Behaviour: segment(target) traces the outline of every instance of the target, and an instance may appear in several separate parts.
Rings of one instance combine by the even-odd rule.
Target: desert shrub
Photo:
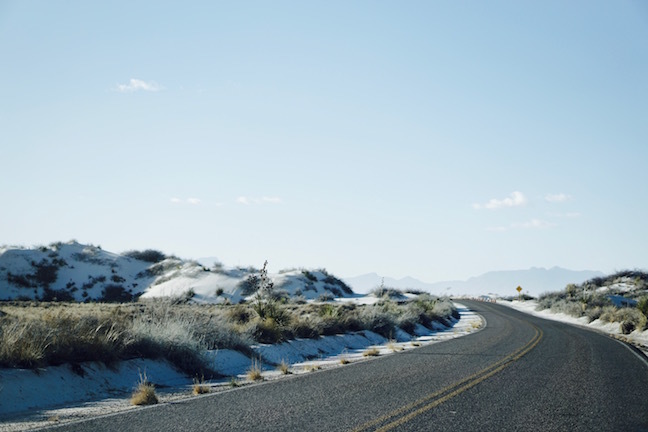
[[[620,328],[622,333],[625,334],[629,334],[633,332],[636,328],[636,324],[635,322],[630,320],[626,320],[621,323]]]
[[[36,324],[32,320],[20,322],[7,320],[3,320],[0,330],[0,366],[5,367],[18,367],[31,368],[40,366],[44,364],[47,354],[48,343],[46,335],[48,331],[47,327],[42,323]]]
[[[290,326],[290,330],[296,338],[305,338],[312,339],[317,338],[321,335],[319,329],[315,328],[312,321],[299,318],[293,320]]]
[[[539,296],[536,309],[538,311],[548,309],[550,309],[553,304],[556,300],[556,297],[550,294],[543,294]]]
[[[259,359],[254,359],[251,366],[248,370],[247,373],[248,380],[249,379],[252,381],[262,381],[263,379],[262,370]]]
[[[281,342],[288,339],[292,336],[289,332],[289,329],[285,329],[270,317],[265,319],[256,319],[250,323],[247,329],[248,334],[250,334],[252,338],[260,343],[273,344]]]
[[[317,282],[318,281],[317,277],[307,270],[302,270],[302,274],[309,280],[313,282]]]
[[[595,307],[588,308],[585,312],[588,318],[589,322],[591,322],[600,318],[602,313],[603,313],[603,308],[599,306],[595,306]]]
[[[340,334],[341,334],[348,330],[343,320],[338,317],[329,316],[327,317],[320,318],[317,323],[317,328],[319,333],[326,336]]]
[[[100,301],[110,303],[118,303],[129,302],[133,300],[133,295],[126,290],[123,286],[111,284],[104,287]]]
[[[237,323],[242,324],[249,322],[253,318],[253,313],[252,309],[245,305],[238,304],[240,305],[235,305],[227,309],[226,316],[231,320]]]
[[[194,378],[193,383],[192,390],[192,394],[197,395],[207,394],[210,393],[210,387],[205,383],[204,375],[199,379],[196,377]]]
[[[370,293],[376,297],[391,298],[397,299],[403,297],[403,293],[395,288],[386,287],[382,285],[374,289]]]
[[[580,303],[575,301],[562,300],[558,300],[551,305],[551,311],[557,313],[563,313],[577,318],[583,316],[583,309]]]
[[[125,278],[122,277],[122,276],[115,274],[114,273],[111,277],[111,281],[117,283],[121,283],[125,282]]]
[[[125,252],[121,255],[142,261],[155,264],[161,262],[167,258],[165,254],[159,251],[151,249],[146,249],[148,250],[140,251],[134,250]]]
[[[332,301],[334,300],[334,296],[330,293],[322,293],[318,298],[317,300],[321,302],[327,302]]]
[[[56,281],[58,275],[58,271],[59,267],[55,264],[49,262],[44,260],[39,263],[35,265],[36,271],[33,277],[36,283],[42,286],[47,287]]]
[[[165,358],[180,370],[191,375],[195,375],[197,371],[203,371],[207,369],[207,364],[205,356],[206,348],[203,338],[196,331],[189,318],[175,317],[168,312],[158,314],[140,315],[133,321],[132,330],[132,341],[128,347],[129,351],[147,358]]]
[[[336,286],[346,294],[353,294],[353,290],[343,281],[325,272],[325,270],[321,270],[326,276],[324,282],[327,284]],[[335,295],[340,297],[343,295],[337,293]],[[333,289],[330,290],[333,291]]]
[[[645,325],[646,321],[645,316],[637,309],[628,307],[618,308],[616,315],[617,320],[621,323],[621,330],[623,334],[628,334],[637,329],[642,329]]]
[[[409,307],[396,317],[396,325],[409,334],[414,334],[417,325],[420,321],[422,311],[414,305]]]
[[[331,293],[333,295],[336,297],[342,297],[343,295],[342,291],[338,288],[334,286],[327,286],[327,288]]]
[[[606,322],[615,322],[616,320],[616,308],[613,306],[606,306],[602,308],[601,313],[599,317],[600,320]]]
[[[73,295],[68,291],[63,289],[59,290],[53,290],[47,287],[43,289],[43,293],[41,296],[41,301],[46,302],[70,302],[75,300]]]
[[[155,393],[155,386],[147,380],[145,373],[144,375],[140,375],[140,380],[137,385],[131,397],[131,405],[148,405],[157,404],[159,401]]]
[[[257,291],[259,284],[259,277],[256,275],[250,275],[239,282],[236,287],[241,290],[241,295],[245,297],[253,294]]]
[[[121,342],[122,331],[119,325],[114,324],[91,317],[78,317],[59,311],[44,314],[40,317],[20,320],[15,318],[6,320],[0,327],[0,365],[7,367],[24,367],[28,368],[86,361],[102,361],[108,363],[115,359],[123,346]]]
[[[380,307],[372,306],[360,310],[359,319],[363,324],[364,329],[373,331],[387,338],[391,337],[395,330],[395,324],[393,315],[389,314]]]
[[[23,288],[31,288],[35,286],[31,279],[26,275],[16,274],[10,273],[12,272],[7,272],[7,280],[8,282]]]
[[[380,354],[379,350],[375,347],[371,347],[364,351],[363,354],[364,357],[368,357],[379,356]]]
[[[648,296],[644,296],[639,299],[636,306],[639,311],[646,317],[648,318]]]

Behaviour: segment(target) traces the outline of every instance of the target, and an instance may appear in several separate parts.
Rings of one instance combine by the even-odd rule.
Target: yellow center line
[[[435,407],[460,394],[501,371],[519,359],[534,348],[539,343],[543,336],[542,331],[537,329],[536,334],[537,337],[531,346],[517,355],[508,362],[485,374],[471,381],[441,398],[434,401],[380,428],[376,429],[376,432],[386,432],[407,422],[421,414]]]
[[[420,408],[401,418],[377,430],[388,430],[403,423],[420,414],[446,401],[481,382],[500,371],[527,353],[537,345],[541,339],[543,334],[541,330],[534,326],[535,330],[534,336],[526,345],[482,370],[460,381],[428,395],[414,402],[404,406],[389,413],[366,423],[352,430],[355,432],[361,432],[369,429],[393,418],[401,415],[418,407]],[[446,393],[446,395],[438,399],[437,398]]]

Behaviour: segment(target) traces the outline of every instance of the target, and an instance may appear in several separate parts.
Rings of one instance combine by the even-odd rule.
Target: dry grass
[[[139,406],[142,405],[150,405],[157,404],[159,401],[155,393],[155,388],[153,384],[149,382],[147,378],[145,373],[140,375],[140,380],[138,383],[136,388],[131,397],[131,404]]]
[[[258,360],[254,359],[250,368],[248,369],[247,374],[248,379],[252,381],[262,381],[264,378],[262,374],[262,370]]]
[[[284,375],[286,375],[291,374],[290,367],[288,363],[284,360],[282,360],[280,364],[278,366],[278,370]]]
[[[304,366],[304,370],[307,372],[312,372],[317,371],[322,369],[320,365],[318,364],[312,363]]]
[[[350,362],[350,360],[346,357],[342,357],[341,359],[340,357],[339,363],[343,365],[349,364]]]
[[[396,341],[390,340],[387,345],[387,348],[391,350],[393,352],[399,352],[404,350],[404,348],[402,346],[398,345]]]
[[[363,356],[366,357],[368,357],[379,356],[380,354],[379,350],[376,347],[372,347],[363,352]]]
[[[192,388],[192,392],[194,395],[198,395],[210,393],[210,388],[205,381],[204,377],[203,375],[200,379],[196,378],[194,378],[194,382]]]
[[[150,300],[133,303],[112,304],[90,303],[0,302],[0,367],[36,368],[45,366],[96,361],[111,365],[121,360],[136,358],[165,359],[190,376],[202,374],[213,376],[205,355],[208,349],[234,349],[252,356],[251,344],[265,340],[269,343],[300,337],[315,337],[365,330],[372,330],[387,337],[394,332],[396,326],[412,328],[414,321],[426,325],[450,310],[448,300],[422,296],[414,302],[403,305],[388,301],[375,305],[357,306],[353,305],[275,304],[272,317],[262,321],[252,305],[216,305],[178,304],[168,300]]]

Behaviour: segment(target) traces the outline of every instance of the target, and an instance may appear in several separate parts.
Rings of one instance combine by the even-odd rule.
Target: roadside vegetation
[[[538,299],[538,310],[549,309],[553,312],[563,313],[577,318],[587,317],[589,323],[596,320],[609,323],[619,323],[622,334],[628,334],[636,330],[646,330],[648,326],[648,273],[637,270],[624,270],[605,277],[597,277],[580,284],[569,284],[563,291],[541,295]]]
[[[317,338],[321,336],[370,330],[390,339],[394,337],[398,329],[413,334],[418,324],[431,328],[435,323],[449,324],[452,317],[459,318],[451,300],[422,294],[408,298],[400,294],[396,302],[389,296],[383,296],[375,305],[359,305],[329,302],[311,302],[277,295],[264,267],[258,276],[255,296],[247,302],[234,305],[199,304],[190,302],[179,302],[175,299],[161,299],[121,303],[89,303],[21,301],[0,303],[0,367],[36,368],[51,365],[69,364],[73,366],[85,361],[98,361],[110,365],[118,361],[136,358],[165,359],[192,377],[213,377],[206,354],[209,349],[233,349],[252,355],[252,345],[258,343],[273,344],[296,338]],[[151,260],[160,258],[151,255]]]

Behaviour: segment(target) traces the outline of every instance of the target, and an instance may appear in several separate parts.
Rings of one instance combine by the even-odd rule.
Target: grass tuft
[[[254,359],[252,364],[250,368],[248,369],[247,374],[248,379],[252,381],[262,381],[264,378],[262,374],[262,370],[258,359]]]
[[[372,347],[363,352],[363,356],[366,357],[379,356],[380,354],[379,350],[375,347]]]
[[[284,360],[282,360],[280,364],[278,366],[278,370],[284,375],[292,374],[291,373],[290,368],[288,363]]]
[[[150,383],[147,378],[146,373],[142,374],[140,372],[140,379],[135,390],[132,395],[131,400],[131,404],[139,406],[142,405],[148,405],[157,404],[159,401],[156,395],[155,390],[154,384]]]
[[[404,348],[402,346],[398,345],[396,341],[392,340],[390,340],[387,345],[387,348],[391,350],[393,352],[399,352],[404,350]]]
[[[194,382],[192,388],[192,392],[194,395],[198,395],[210,393],[210,388],[206,383],[203,375],[200,379],[196,378],[194,378]]]

